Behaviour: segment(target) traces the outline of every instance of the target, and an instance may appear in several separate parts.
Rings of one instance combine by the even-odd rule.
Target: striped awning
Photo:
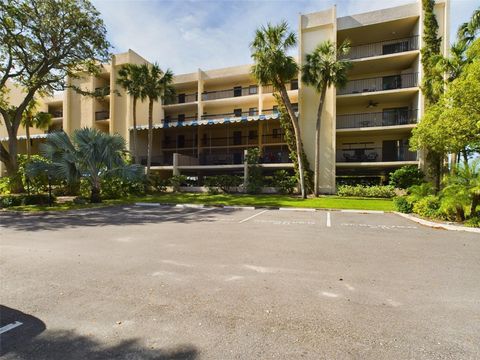
[[[274,119],[278,119],[279,115],[278,113],[274,113],[270,114],[265,114],[253,116],[230,117],[220,118],[204,119],[200,120],[182,121],[171,121],[160,123],[153,124],[153,129],[162,129],[176,127],[196,126],[224,124],[244,122],[259,121]],[[149,125],[140,125],[136,127],[139,130],[147,130]],[[132,130],[133,126],[128,129]]]
[[[30,139],[38,139],[47,138],[48,136],[48,134],[32,134],[34,135],[30,135]],[[18,135],[17,138],[17,140],[26,140],[26,135]],[[0,138],[0,141],[8,141],[9,139],[9,137],[2,137],[4,138]]]

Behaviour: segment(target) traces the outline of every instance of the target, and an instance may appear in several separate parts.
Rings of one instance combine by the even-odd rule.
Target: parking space
[[[1,307],[0,339],[4,359],[66,359],[106,358],[141,359],[363,358],[473,359],[479,357],[480,309],[480,242],[477,234],[444,231],[425,227],[393,214],[355,212],[148,206],[117,207],[56,214],[21,214],[6,212],[0,214],[0,260]]]

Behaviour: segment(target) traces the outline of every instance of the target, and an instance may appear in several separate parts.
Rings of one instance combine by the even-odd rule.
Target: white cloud
[[[334,0],[251,1],[131,1],[94,0],[94,4],[101,13],[106,23],[109,39],[115,47],[113,52],[124,52],[130,48],[152,62],[156,61],[164,68],[171,67],[175,73],[193,72],[198,68],[209,69],[243,64],[251,62],[249,44],[257,27],[268,22],[276,22],[285,18],[290,24],[293,30],[297,30],[299,13],[308,13],[328,8],[334,4]],[[338,15],[342,16],[413,2],[410,0],[388,0],[388,6],[384,0],[340,0],[336,2]],[[456,29],[460,23],[466,21],[475,7],[476,0],[452,0],[452,28]]]

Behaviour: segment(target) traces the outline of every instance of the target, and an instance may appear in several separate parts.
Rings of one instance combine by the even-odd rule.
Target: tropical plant
[[[157,63],[151,65],[145,64],[141,65],[141,69],[143,80],[143,94],[149,100],[148,109],[148,133],[147,156],[147,169],[146,173],[148,178],[150,174],[151,161],[152,157],[153,129],[153,103],[160,100],[162,103],[174,97],[175,90],[172,84],[173,82],[173,73],[169,68],[164,72]]]
[[[324,109],[325,100],[327,89],[332,86],[339,88],[344,87],[348,81],[347,72],[352,66],[351,61],[342,58],[350,52],[350,41],[345,41],[337,47],[332,41],[328,40],[317,45],[313,52],[306,55],[306,62],[302,69],[302,79],[304,83],[313,87],[320,94],[320,98],[317,111],[315,138],[315,152],[314,175],[314,195],[318,197],[319,191],[320,169],[320,138],[322,113]]]
[[[419,185],[424,182],[424,178],[425,176],[421,170],[419,170],[418,166],[412,165],[408,165],[400,168],[390,173],[389,178],[389,184],[396,188],[402,189],[406,189],[414,185]]]
[[[17,156],[17,133],[24,113],[34,97],[39,94],[50,94],[57,90],[63,90],[67,85],[66,78],[76,78],[85,73],[98,73],[100,69],[99,64],[108,60],[110,45],[106,38],[106,28],[98,12],[89,0],[2,0],[0,4],[0,90],[0,110],[8,135],[8,146],[0,145],[0,159],[5,165],[8,175],[14,176],[18,169]],[[4,89],[11,84],[18,85],[23,89],[23,97],[13,111],[9,111],[8,91]],[[17,190],[22,190],[20,184]]]
[[[44,112],[37,112],[38,104],[37,100],[32,100],[27,107],[22,117],[22,124],[25,128],[26,137],[26,141],[27,159],[30,159],[31,152],[30,135],[30,126],[38,129],[45,130],[50,126],[52,119],[52,115],[48,113]]]
[[[96,129],[84,128],[75,131],[71,140],[65,132],[52,133],[48,137],[46,143],[40,146],[40,151],[44,157],[48,159],[50,163],[38,162],[31,162],[27,167],[27,176],[35,176],[41,172],[46,172],[51,178],[64,179],[70,183],[79,183],[82,178],[87,180],[90,187],[90,199],[92,203],[101,202],[101,190],[102,178],[117,177],[129,181],[134,181],[143,176],[143,167],[138,165],[130,165],[126,163],[125,156],[127,152],[125,140],[119,135],[110,135]]]
[[[127,93],[133,98],[133,130],[132,145],[134,162],[138,165],[139,161],[137,145],[138,140],[137,123],[137,100],[144,101],[146,97],[145,92],[143,87],[145,82],[144,76],[145,74],[140,65],[132,64],[125,64],[120,69],[118,75],[117,83],[124,88]]]
[[[260,193],[264,183],[261,169],[258,165],[260,161],[260,155],[261,157],[260,149],[256,147],[247,149],[245,160],[247,164],[248,169],[248,173],[246,177],[246,189],[247,193],[251,194],[255,194]]]
[[[254,39],[251,44],[252,56],[254,63],[252,67],[252,74],[257,81],[262,85],[267,85],[272,84],[275,92],[278,92],[292,122],[294,130],[297,153],[299,178],[302,198],[306,198],[304,163],[302,157],[302,145],[299,122],[287,92],[285,84],[298,76],[299,69],[294,57],[288,55],[289,50],[295,47],[297,43],[296,34],[289,31],[288,25],[286,21],[282,21],[277,25],[268,24],[259,28],[256,30]]]
[[[478,158],[467,165],[463,164],[457,166],[457,170],[448,176],[445,181],[445,186],[441,193],[444,205],[448,207],[453,205],[457,214],[458,219],[463,221],[465,217],[463,206],[469,206],[470,213],[470,217],[477,216],[477,208],[480,204],[480,160]]]

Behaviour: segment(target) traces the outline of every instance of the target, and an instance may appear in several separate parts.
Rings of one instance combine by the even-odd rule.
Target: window
[[[178,117],[178,122],[183,122],[185,119],[185,114],[179,114]]]
[[[234,116],[237,117],[241,117],[242,115],[242,110],[241,108],[239,109],[234,109]]]
[[[164,124],[167,125],[168,125],[171,119],[169,115],[167,116],[165,116],[164,120]]]
[[[258,89],[257,85],[250,85],[249,88],[249,95],[257,94],[258,90]]]
[[[254,116],[258,115],[258,111],[257,107],[251,107],[253,108],[249,108],[249,116]]]
[[[248,135],[248,139],[250,140],[254,140],[258,138],[258,134],[257,130],[249,130]]]
[[[297,90],[298,88],[298,79],[293,79],[295,80],[291,80],[290,85],[290,90]]]
[[[185,100],[186,96],[183,92],[183,94],[179,94],[178,97],[178,103],[185,103]]]
[[[400,42],[388,44],[383,45],[382,52],[382,54],[387,55],[385,54],[390,54],[407,51],[409,50],[409,42],[410,41],[406,40]]]
[[[234,97],[237,97],[242,96],[242,87],[240,86],[236,86],[238,87],[234,87],[233,91]]]
[[[399,108],[388,108],[383,109],[382,116],[382,122],[383,126],[389,126],[396,125],[407,124],[409,120],[409,112],[408,107],[403,107]]]
[[[281,129],[277,128],[275,129],[273,129],[272,132],[272,138],[279,138],[281,134]]]

